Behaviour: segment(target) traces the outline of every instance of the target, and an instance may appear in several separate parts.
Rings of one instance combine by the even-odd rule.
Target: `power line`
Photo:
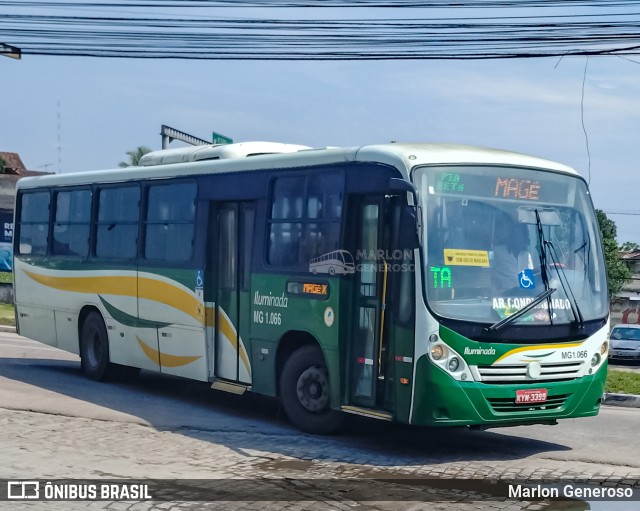
[[[623,7],[640,4],[640,0],[492,0],[442,1],[382,0],[309,0],[305,1],[263,0],[244,1],[240,0],[186,0],[182,1],[168,0],[141,0],[129,2],[108,1],[80,2],[47,0],[1,0],[0,5],[11,6],[45,8],[62,7],[66,8],[91,7],[164,8],[211,8],[230,7],[237,8],[241,7],[250,8],[315,8],[320,9],[333,8],[377,8],[386,9],[390,8],[433,9],[441,8],[510,9],[585,7],[591,8],[616,7]]]
[[[519,16],[466,18],[289,19],[174,16],[166,12],[159,15],[134,17],[24,14],[6,14],[0,20],[3,37],[9,38],[22,48],[24,54],[41,55],[146,58],[292,60],[463,59],[525,58],[576,55],[640,55],[640,26],[636,21],[640,14],[624,12],[617,19],[607,15]],[[122,3],[27,2],[29,5],[118,6],[132,6]],[[176,3],[155,1],[158,5],[176,7]],[[20,3],[0,0],[0,5]],[[244,4],[256,4],[261,2],[238,2]],[[150,5],[143,1],[134,5]],[[567,2],[546,2],[556,4]]]

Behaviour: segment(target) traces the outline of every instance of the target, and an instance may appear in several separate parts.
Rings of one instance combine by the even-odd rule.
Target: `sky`
[[[393,141],[462,143],[517,151],[561,162],[574,168],[589,181],[595,207],[604,210],[617,225],[619,242],[640,242],[640,60],[608,56],[468,61],[361,61],[342,62],[202,61],[25,56],[20,61],[0,57],[0,90],[3,100],[0,127],[0,151],[18,152],[28,169],[67,172],[118,167],[118,162],[127,160],[126,152],[141,145],[161,149],[160,127],[164,124],[207,140],[214,130],[237,141],[275,141],[315,146],[352,146]]]

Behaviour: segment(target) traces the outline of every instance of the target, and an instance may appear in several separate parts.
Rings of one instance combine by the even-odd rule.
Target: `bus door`
[[[354,289],[355,299],[355,316],[352,322],[352,338],[350,369],[350,396],[352,404],[361,406],[381,408],[385,407],[385,380],[388,366],[387,359],[390,355],[391,345],[388,338],[388,327],[385,316],[386,303],[391,291],[390,289],[387,233],[385,227],[386,204],[389,200],[382,196],[356,197],[354,217],[358,219],[355,250],[356,265]]]
[[[249,359],[249,349],[247,343],[249,336],[250,304],[251,257],[253,245],[255,214],[255,204],[250,202],[222,202],[216,204],[211,208],[214,226],[213,235],[209,237],[209,266],[213,279],[214,292],[212,341],[211,345],[212,376],[240,383],[251,383]]]
[[[408,383],[412,377],[414,334],[414,295],[415,291],[414,250],[417,246],[416,226],[414,212],[407,206],[405,193],[395,195],[352,197],[349,211],[352,218],[357,219],[356,230],[347,234],[346,239],[354,239],[357,246],[350,246],[356,258],[353,292],[354,296],[354,315],[349,338],[352,344],[347,350],[351,357],[348,364],[350,389],[349,396],[351,404],[385,411],[377,415],[381,418],[391,418],[393,413],[397,417],[407,417],[410,396]]]

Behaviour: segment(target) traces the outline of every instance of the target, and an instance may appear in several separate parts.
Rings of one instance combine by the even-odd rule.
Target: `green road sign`
[[[233,139],[224,135],[214,132],[212,134],[212,143],[215,144],[231,144],[233,143]]]

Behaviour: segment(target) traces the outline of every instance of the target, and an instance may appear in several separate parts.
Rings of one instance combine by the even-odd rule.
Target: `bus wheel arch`
[[[112,371],[112,365],[110,360],[108,336],[105,322],[103,316],[95,306],[85,306],[81,311],[78,324],[79,334],[79,352],[81,360],[81,367],[84,374],[89,378],[96,381],[101,381],[107,379]]]
[[[77,330],[78,354],[82,355],[81,354],[82,344],[82,334],[83,326],[88,316],[92,313],[96,313],[103,317],[98,307],[94,305],[87,304],[82,307],[79,313],[77,326]]]
[[[78,322],[78,350],[81,360],[81,367],[84,374],[89,378],[96,381],[114,380],[121,381],[126,381],[136,378],[140,372],[140,368],[122,365],[111,362],[108,334],[104,318],[98,307],[94,305],[85,305],[80,312]]]
[[[328,369],[323,352],[315,338],[306,332],[289,332],[281,339],[276,360],[278,380],[278,396],[286,414],[293,424],[306,432],[318,434],[329,434],[337,430],[343,421],[343,414],[331,408],[331,400]]]

